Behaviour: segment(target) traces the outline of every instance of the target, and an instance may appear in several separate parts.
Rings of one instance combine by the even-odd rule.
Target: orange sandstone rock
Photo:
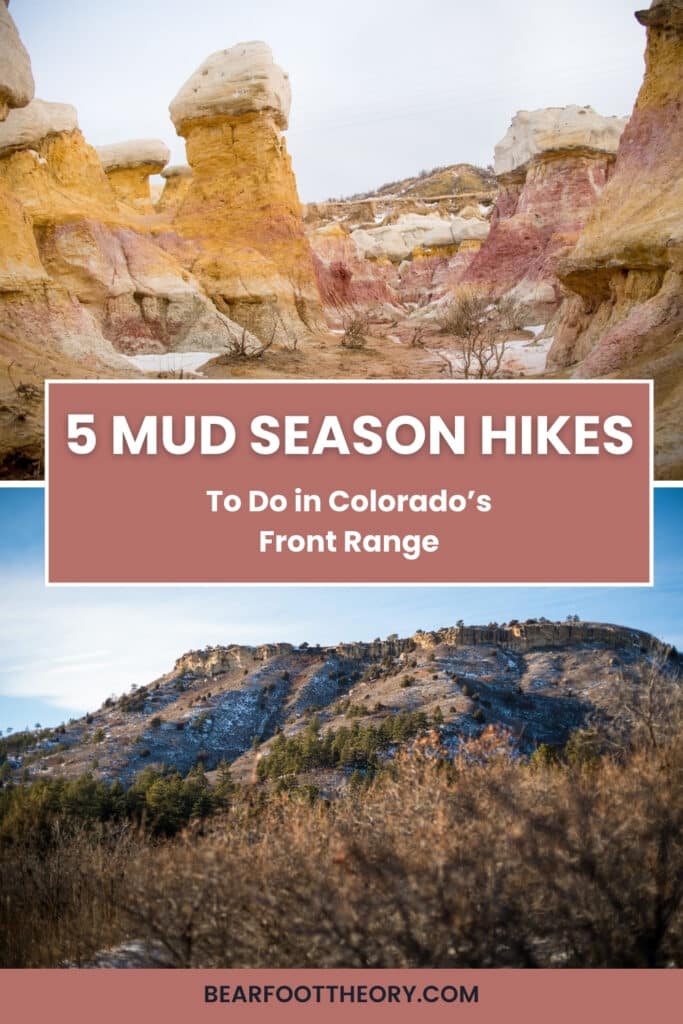
[[[66,327],[77,315],[53,297],[60,293],[90,318],[83,334],[100,353],[110,352],[113,366],[125,366],[114,350],[127,353],[194,350],[224,352],[235,346],[242,336],[239,329],[214,308],[193,277],[147,235],[134,228],[139,219],[122,216],[120,205],[95,150],[86,143],[78,128],[76,113],[72,107],[36,100],[21,111],[14,111],[0,127],[0,183],[12,201],[2,202],[3,236],[9,238],[0,261],[6,282],[21,273],[30,280],[48,281],[52,287],[48,309],[27,313],[30,302],[45,303],[47,292],[34,290],[22,301],[26,324],[43,325],[52,316],[54,337],[68,338],[75,333]],[[249,339],[252,348],[258,348],[257,339]],[[102,332],[99,340],[93,340],[96,331]],[[10,315],[5,301],[4,316]],[[11,329],[16,333],[16,316]]]
[[[69,105],[36,99],[22,110],[14,111],[0,127],[0,180],[22,204],[36,226],[83,216],[92,216],[108,222],[120,222],[117,202],[94,149],[87,145],[79,129],[76,111]]]

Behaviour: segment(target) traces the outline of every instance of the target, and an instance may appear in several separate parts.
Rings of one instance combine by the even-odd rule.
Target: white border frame
[[[103,587],[137,587],[158,588],[181,587],[218,587],[281,588],[304,587],[328,588],[355,587],[386,588],[457,588],[461,587],[482,588],[502,587],[517,588],[557,588],[568,589],[594,587],[617,588],[651,588],[655,585],[654,566],[654,381],[650,379],[568,379],[492,380],[376,379],[281,379],[201,379],[197,380],[135,379],[60,379],[45,379],[44,440],[45,461],[44,568],[44,581],[46,588]],[[49,468],[50,386],[55,385],[90,384],[183,386],[189,383],[195,385],[236,384],[244,386],[263,385],[302,384],[306,385],[339,384],[354,386],[385,384],[419,385],[426,384],[446,386],[460,383],[468,386],[509,384],[548,385],[601,385],[638,384],[648,386],[649,408],[649,582],[499,582],[387,581],[383,582],[355,581],[329,581],[321,582],[293,580],[288,582],[241,581],[111,582],[54,582],[48,579],[49,555]],[[44,486],[37,482],[23,486]],[[674,481],[668,486],[682,486]]]

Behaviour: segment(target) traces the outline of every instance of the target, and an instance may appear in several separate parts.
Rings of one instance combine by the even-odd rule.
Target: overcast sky
[[[181,652],[211,644],[258,644],[271,641],[337,643],[343,640],[368,640],[394,632],[410,636],[417,628],[432,629],[464,619],[471,624],[545,615],[556,620],[576,613],[586,620],[608,621],[646,630],[683,649],[683,542],[679,525],[683,518],[683,488],[655,490],[655,588],[393,588],[191,588],[45,588],[43,584],[43,490],[0,489],[0,728],[57,724],[67,717],[96,709],[110,693],[122,693],[133,684],[144,685],[169,670]]]
[[[645,35],[633,16],[639,0],[474,0],[348,0],[333,4],[318,0],[179,0],[11,0],[10,9],[30,53],[39,98],[75,104],[86,139],[95,145],[142,137],[160,137],[173,148],[173,162],[184,162],[184,143],[176,136],[166,108],[180,87],[210,53],[246,40],[265,39],[292,80],[293,102],[288,143],[304,202],[365,190],[436,165],[465,162],[487,165],[516,110],[569,104],[592,105],[602,114],[629,115],[642,78]]]

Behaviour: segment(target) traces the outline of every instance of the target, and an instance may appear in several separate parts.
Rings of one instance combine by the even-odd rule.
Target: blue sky
[[[635,22],[634,9],[648,6],[648,0],[554,0],[490,0],[486,3],[457,0],[348,0],[334,6],[315,0],[217,0],[119,0],[115,3],[85,0],[12,0],[10,9],[32,58],[39,98],[75,104],[87,140],[96,145],[149,136],[163,139],[172,148],[174,162],[184,161],[184,143],[176,136],[166,108],[179,89],[210,53],[250,39],[269,42],[277,61],[290,74],[293,96],[288,143],[304,202],[365,190],[436,165],[467,162],[487,165],[516,110],[573,104],[592,105],[602,114],[629,115],[643,76],[644,29]]]
[[[452,623],[461,618],[474,623],[540,616],[559,618],[576,613],[584,619],[608,621],[650,631],[683,650],[683,489],[658,489],[655,493],[655,588],[254,588],[45,588],[43,584],[43,492],[39,489],[0,489],[0,728],[20,729],[37,721],[49,726],[99,706],[107,696],[146,683],[171,668],[175,658],[189,648],[237,642],[251,644],[273,641],[336,643],[342,640],[365,640],[395,632],[403,635]]]

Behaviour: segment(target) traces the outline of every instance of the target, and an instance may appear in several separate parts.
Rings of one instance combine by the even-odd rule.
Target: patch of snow
[[[125,357],[139,370],[146,373],[161,372],[177,373],[184,372],[193,373],[211,359],[215,358],[220,353],[212,352],[171,352],[130,356]]]
[[[501,369],[531,377],[537,376],[545,372],[548,352],[553,342],[553,337],[539,341],[511,341],[506,343]]]
[[[121,969],[130,968],[161,967],[168,967],[172,965],[172,958],[170,953],[160,942],[134,939],[98,952],[89,966],[93,967]],[[76,966],[66,962],[65,967]]]

